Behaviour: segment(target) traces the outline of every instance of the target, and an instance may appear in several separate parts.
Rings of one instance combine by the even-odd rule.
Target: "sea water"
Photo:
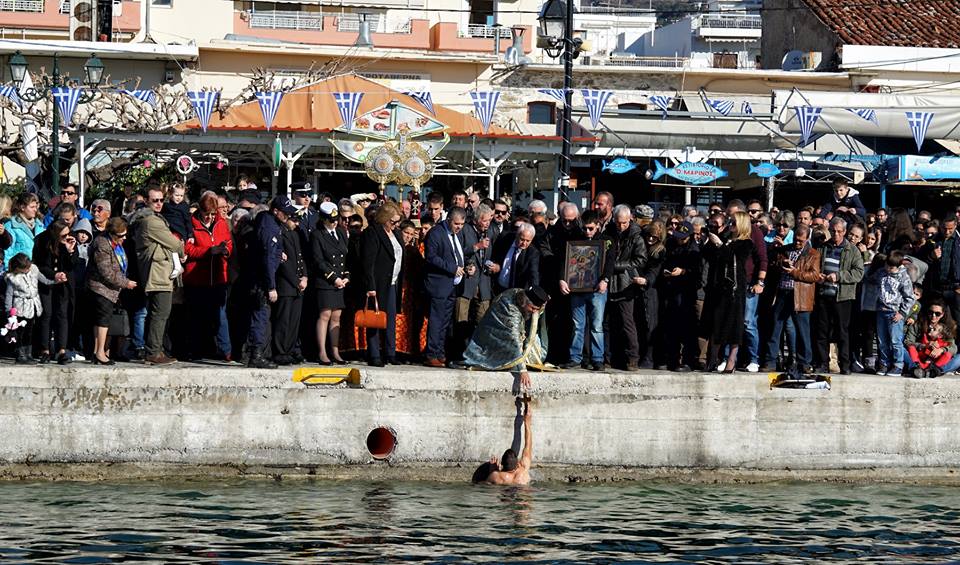
[[[688,485],[653,482],[602,484],[544,484],[518,488],[420,482],[246,481],[242,482],[41,483],[0,483],[0,560],[19,563],[101,563],[132,562],[178,563],[503,562],[548,563],[670,562],[743,563],[845,562],[874,563],[941,563],[960,560],[960,488],[892,485],[855,486],[839,484]]]

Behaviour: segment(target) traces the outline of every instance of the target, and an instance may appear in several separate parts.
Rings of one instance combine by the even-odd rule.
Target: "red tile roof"
[[[864,45],[954,48],[960,47],[960,0],[803,0],[824,24],[839,36],[843,44]]]

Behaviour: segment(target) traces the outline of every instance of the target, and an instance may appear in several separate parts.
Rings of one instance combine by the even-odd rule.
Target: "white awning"
[[[822,92],[791,90],[776,90],[774,94],[780,128],[785,132],[798,133],[801,129],[794,109],[801,106],[822,107],[822,112],[813,129],[814,133],[836,133],[845,135],[913,138],[913,133],[907,119],[906,112],[916,110],[934,113],[926,134],[926,139],[960,139],[960,96],[939,96]],[[876,112],[875,122],[856,114],[853,110],[872,110]]]

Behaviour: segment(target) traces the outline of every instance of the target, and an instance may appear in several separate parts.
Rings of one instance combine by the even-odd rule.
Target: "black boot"
[[[944,373],[941,368],[933,364],[931,364],[926,373],[926,378],[935,378],[940,376]]]
[[[31,353],[31,346],[21,346],[17,348],[17,353],[16,357],[15,364],[22,365],[31,365],[36,364],[36,360],[32,358]]]
[[[251,351],[247,365],[249,368],[268,369],[276,369],[278,365],[263,356],[262,352],[258,351]]]

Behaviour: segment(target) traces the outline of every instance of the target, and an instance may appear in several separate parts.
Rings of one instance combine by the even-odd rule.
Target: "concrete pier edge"
[[[96,367],[80,363],[65,367],[0,367],[0,425],[6,432],[0,443],[0,480],[132,480],[333,479],[467,481],[477,464],[509,447],[520,431],[514,400],[516,377],[506,373],[425,369],[420,367],[360,368],[361,386],[307,387],[292,380],[293,368],[265,371],[210,365]],[[765,374],[610,373],[568,372],[533,375],[535,479],[539,481],[602,482],[649,480],[695,483],[764,483],[774,481],[890,482],[957,485],[960,462],[960,378],[924,380],[869,376],[833,376],[833,390],[770,390]],[[366,443],[367,434],[381,426],[397,433],[397,447],[385,462],[372,459]]]

